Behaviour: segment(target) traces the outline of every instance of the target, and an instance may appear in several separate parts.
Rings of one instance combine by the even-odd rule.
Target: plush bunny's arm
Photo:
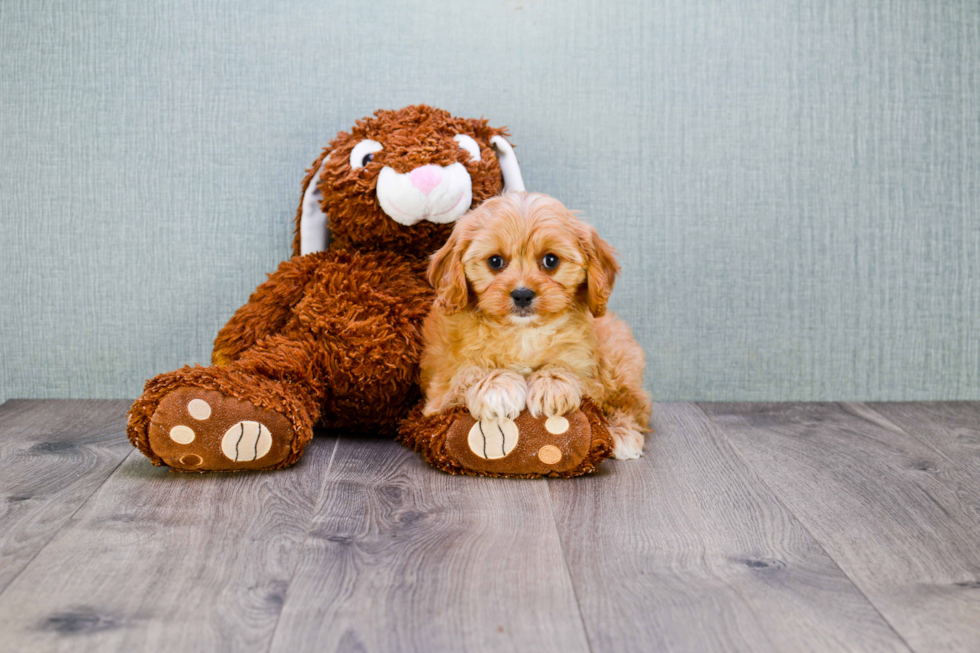
[[[253,293],[246,304],[237,310],[230,320],[219,332],[215,340],[211,362],[216,365],[225,365],[235,360],[246,350],[263,338],[278,332],[283,328],[293,311],[294,306],[302,299],[306,287],[313,277],[323,255],[295,256],[282,264]]]

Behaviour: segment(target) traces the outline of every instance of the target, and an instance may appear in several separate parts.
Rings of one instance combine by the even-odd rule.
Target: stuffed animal
[[[514,421],[478,422],[463,407],[456,407],[446,412],[429,416],[423,415],[423,404],[417,405],[401,425],[400,438],[406,445],[415,448],[430,464],[448,473],[482,476],[527,478],[546,477],[572,477],[594,472],[600,462],[613,454],[614,444],[601,409],[589,397],[583,397],[581,408],[564,417],[536,419],[526,409]]]
[[[272,469],[290,466],[300,458],[317,425],[392,435],[421,396],[418,385],[422,322],[435,296],[425,277],[427,257],[445,242],[457,218],[486,199],[502,192],[524,189],[520,168],[505,129],[491,127],[484,119],[462,119],[430,106],[416,105],[393,111],[382,110],[357,122],[350,131],[338,134],[308,171],[296,220],[293,257],[279,266],[220,331],[215,341],[211,367],[187,367],[153,377],[129,412],[128,435],[131,442],[155,464],[190,472]],[[579,424],[574,433],[591,443],[593,433]],[[461,415],[448,420],[465,428]],[[489,473],[508,474],[499,465]]]

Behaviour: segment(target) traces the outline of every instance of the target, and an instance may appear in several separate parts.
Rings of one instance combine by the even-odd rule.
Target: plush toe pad
[[[510,454],[516,446],[519,439],[519,428],[513,420],[507,419],[500,420],[484,420],[480,422],[475,422],[468,432],[467,442],[471,452],[475,455],[485,460],[493,460],[503,458]]]
[[[554,472],[567,472],[576,468],[588,455],[592,442],[592,433],[588,419],[580,410],[563,417],[557,417],[546,420],[533,417],[525,410],[516,420],[487,421],[477,422],[468,414],[460,418],[450,427],[445,439],[445,451],[467,468],[475,471],[519,475],[547,475]]]
[[[227,471],[272,468],[289,456],[293,437],[291,423],[279,413],[255,407],[251,403],[226,396],[217,391],[194,388],[180,388],[164,397],[151,419],[149,434],[150,447],[169,466],[180,471]]]

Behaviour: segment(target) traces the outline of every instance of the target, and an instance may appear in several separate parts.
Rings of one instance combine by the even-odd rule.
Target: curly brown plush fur
[[[489,127],[485,120],[464,120],[422,104],[395,111],[381,111],[358,122],[350,132],[341,132],[314,163],[303,182],[304,193],[328,155],[317,184],[322,194],[321,208],[330,218],[332,241],[328,251],[292,258],[279,266],[217,335],[211,367],[187,367],[152,378],[129,412],[128,437],[156,465],[166,464],[183,471],[220,471],[280,468],[296,462],[312,436],[313,426],[352,427],[394,435],[399,422],[419,399],[418,364],[422,348],[421,325],[435,295],[425,279],[426,257],[445,243],[453,225],[425,222],[403,227],[380,209],[374,190],[382,166],[403,173],[422,165],[462,163],[472,177],[472,207],[503,190],[501,170],[489,141],[507,131]],[[348,162],[352,148],[366,137],[385,144],[368,166],[354,170]],[[480,144],[482,159],[473,162],[452,137],[466,133]],[[195,392],[220,399],[220,406],[200,400],[208,416],[193,408]],[[241,425],[242,435],[225,450],[222,437]],[[257,453],[270,436],[277,444],[265,460]],[[259,425],[262,410],[284,417],[269,425]],[[238,459],[244,448],[249,441],[254,458],[246,465]],[[187,450],[180,457],[167,451],[172,439]],[[299,252],[298,212],[294,255]],[[171,394],[181,400],[160,405]]]

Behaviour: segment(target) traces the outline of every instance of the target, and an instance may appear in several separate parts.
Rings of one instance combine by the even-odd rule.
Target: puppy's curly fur
[[[421,385],[426,398],[425,413],[431,415],[456,406],[466,406],[475,419],[513,419],[526,407],[535,417],[563,415],[578,408],[583,396],[593,397],[609,420],[617,458],[635,458],[642,454],[644,432],[648,431],[652,402],[642,386],[644,354],[625,323],[605,311],[619,268],[612,247],[554,198],[534,193],[513,193],[491,199],[459,220],[448,241],[431,259],[427,274],[437,293],[436,305],[424,323]],[[534,294],[528,304],[528,290]]]

